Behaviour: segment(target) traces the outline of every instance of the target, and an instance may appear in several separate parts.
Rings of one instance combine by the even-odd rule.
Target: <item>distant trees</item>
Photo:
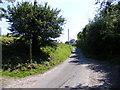
[[[67,41],[64,43],[69,45],[69,41]]]
[[[120,3],[119,3],[115,5],[110,4],[108,5],[100,11],[100,13],[96,15],[93,21],[90,21],[88,25],[86,25],[82,32],[79,32],[78,35],[77,46],[81,48],[85,51],[94,56],[99,58],[100,60],[100,57],[105,58],[118,58],[120,53],[120,46],[119,48],[120,44]]]
[[[76,44],[76,40],[74,39],[69,40],[71,41],[67,41],[64,43],[70,45],[75,46]]]

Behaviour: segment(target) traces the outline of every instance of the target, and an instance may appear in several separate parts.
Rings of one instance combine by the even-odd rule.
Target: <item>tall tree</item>
[[[3,17],[7,16],[5,15],[6,11],[4,8],[0,7],[0,21]],[[15,0],[5,0],[5,1],[12,2],[17,1]],[[2,0],[0,0],[0,4],[1,3],[5,2]]]
[[[52,38],[56,38],[60,36],[62,33],[62,29],[63,31],[62,25],[64,25],[65,19],[61,16],[59,15],[60,11],[60,10],[55,9],[51,8],[46,2],[44,5],[38,5],[40,4],[33,5],[32,3],[26,2],[22,2],[24,3],[17,3],[17,5],[12,7],[8,6],[7,15],[8,15],[7,19],[11,26],[9,29],[12,33],[12,35],[15,35],[20,36],[25,39],[25,41],[29,40],[31,38],[33,42],[33,51],[35,52],[39,52],[40,45],[41,46],[43,46],[52,42]]]
[[[98,57],[98,58],[102,57],[107,58],[111,58],[115,57],[113,58],[119,57],[120,49],[120,19],[120,3],[113,5],[109,5],[102,9],[99,14],[98,13],[92,22],[91,22],[87,25],[85,27],[82,32],[81,31],[78,35],[77,46],[80,47],[90,54],[91,54]]]
[[[120,0],[95,0],[95,4],[100,4],[100,9],[112,4],[114,5],[119,3],[120,1]]]

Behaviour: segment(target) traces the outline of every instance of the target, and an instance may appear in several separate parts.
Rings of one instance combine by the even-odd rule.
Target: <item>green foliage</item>
[[[120,0],[96,0],[95,3],[96,4],[100,4],[100,9],[113,4],[114,6],[114,4],[118,4],[120,1]]]
[[[0,7],[0,21],[1,19],[1,18],[6,17],[6,13],[5,15],[6,11],[4,8]],[[4,3],[4,1],[13,2],[16,0],[0,0],[0,3]]]
[[[56,60],[60,60],[61,61],[66,59],[67,58],[68,58],[72,51],[72,46],[63,44],[58,44],[57,47],[51,48],[53,47],[47,46],[40,49],[51,57],[55,59]]]
[[[120,44],[120,4],[118,4],[116,5],[111,6],[113,5],[106,6],[103,10],[102,9],[98,15],[96,15],[96,16],[93,21],[92,21],[87,25],[85,27],[82,32],[79,32],[78,35],[77,46],[83,50],[83,51],[88,53],[86,54],[95,58],[102,59],[110,60],[109,61],[117,60],[118,63],[119,62],[120,62],[119,56],[120,52],[120,46],[119,48]],[[117,57],[117,59],[114,58]],[[116,62],[116,61],[113,61],[115,62]]]
[[[47,66],[50,66],[50,62],[49,61],[45,61],[43,64]]]
[[[55,51],[56,47],[46,46],[45,47],[41,47],[41,50],[48,55],[50,55],[50,53]]]
[[[76,44],[76,40],[74,39],[69,40],[71,41],[67,41],[64,43],[70,45],[75,46]]]
[[[34,6],[32,3],[26,2],[22,2],[24,3],[17,3],[17,5],[12,7],[8,6],[7,15],[8,22],[10,22],[11,27],[9,29],[12,33],[14,35],[20,36],[26,40],[24,41],[30,40],[28,39],[32,38],[33,51],[39,50],[40,46],[44,46],[47,45],[52,42],[51,38],[55,38],[59,37],[62,32],[63,28],[61,27],[64,23],[65,19],[61,16],[59,15],[60,11],[60,10],[55,9],[51,8],[46,2],[44,5],[35,4]]]
[[[10,37],[4,36],[0,36],[0,44],[5,45],[9,45],[14,44],[14,40],[16,40],[20,38],[20,37],[15,38],[17,37],[8,36]]]
[[[38,73],[42,73],[53,67],[58,64],[59,64],[68,58],[72,51],[72,46],[64,44],[57,44],[57,46],[51,46],[41,47],[42,53],[41,53],[41,56],[44,57],[43,53],[45,53],[47,56],[45,56],[45,57],[49,56],[48,59],[47,59],[35,56],[33,58],[33,63],[30,63],[26,60],[29,59],[27,55],[26,48],[24,52],[24,48],[20,48],[20,50],[18,47],[6,46],[3,47],[3,55],[2,70],[2,74],[5,75],[13,77],[21,77],[19,78],[34,74]],[[8,54],[9,52],[9,56]]]
[[[38,73],[42,73],[46,71],[44,67],[39,67],[39,68],[26,71],[16,71],[12,72],[6,71],[2,71],[2,74],[5,75],[13,77],[17,77],[21,78],[27,76]]]

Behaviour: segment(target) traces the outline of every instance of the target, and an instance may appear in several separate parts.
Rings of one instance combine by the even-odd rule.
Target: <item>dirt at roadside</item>
[[[15,78],[5,77],[1,77],[2,83],[2,88],[30,88],[34,83],[34,82],[38,80],[38,76],[39,77],[43,74],[35,74],[37,75],[33,75],[22,78]]]
[[[0,84],[3,89],[3,86],[7,86],[10,82],[12,79],[12,78],[4,76],[0,76]]]

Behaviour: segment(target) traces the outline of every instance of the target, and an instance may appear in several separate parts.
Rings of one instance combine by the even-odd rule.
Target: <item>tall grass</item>
[[[58,46],[54,48],[53,48],[49,46],[47,46],[40,49],[51,57],[56,60],[63,61],[68,58],[72,51],[73,46],[72,48],[72,46],[60,43],[56,45]]]

